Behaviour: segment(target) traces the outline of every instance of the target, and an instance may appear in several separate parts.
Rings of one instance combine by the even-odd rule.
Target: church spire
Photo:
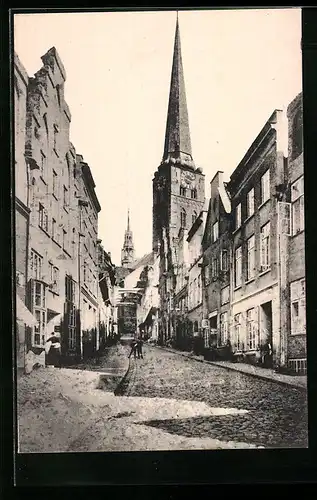
[[[123,246],[121,252],[121,265],[128,268],[134,261],[134,253],[133,234],[130,228],[130,213],[128,208],[127,227],[124,237],[124,241]]]
[[[182,62],[180,32],[179,27],[178,13],[177,11],[175,38],[170,89],[166,128],[164,151],[162,162],[166,163],[170,161],[174,163],[179,163],[185,166],[195,168],[192,156],[191,141],[190,136],[188,114],[185,87],[183,68]]]

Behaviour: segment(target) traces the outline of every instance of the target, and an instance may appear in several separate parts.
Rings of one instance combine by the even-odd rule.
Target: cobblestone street
[[[208,403],[211,407],[247,410],[242,413],[226,412],[210,416],[196,416],[192,418],[178,418],[176,413],[174,418],[160,420],[149,420],[141,424],[154,427],[179,436],[212,438],[227,441],[241,441],[260,446],[276,448],[307,447],[307,424],[306,391],[260,379],[241,373],[202,363],[156,348],[146,346],[144,350],[144,359],[137,359],[134,363],[127,392],[129,397],[170,398]]]

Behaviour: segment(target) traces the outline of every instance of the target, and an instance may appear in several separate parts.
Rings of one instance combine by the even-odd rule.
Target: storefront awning
[[[36,319],[26,306],[18,295],[16,295],[16,319],[23,322],[28,326],[36,326],[38,323]]]

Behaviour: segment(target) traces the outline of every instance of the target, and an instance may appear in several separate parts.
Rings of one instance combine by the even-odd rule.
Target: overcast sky
[[[99,235],[106,249],[111,251],[113,260],[118,266],[127,220],[128,205],[137,257],[152,250],[152,177],[161,160],[163,152],[176,17],[176,12],[105,12],[102,13],[15,14],[15,48],[30,77],[41,67],[41,57],[50,47],[55,46],[66,69],[65,97],[72,113],[71,140],[76,149],[90,166],[96,183],[96,190],[102,209],[99,218]],[[209,182],[217,170],[223,170],[228,178],[243,156],[275,108],[284,108],[301,90],[302,83],[301,62],[301,10],[295,9],[180,11],[179,18],[182,52],[193,154],[196,165],[202,167],[206,176],[206,195],[209,195]]]

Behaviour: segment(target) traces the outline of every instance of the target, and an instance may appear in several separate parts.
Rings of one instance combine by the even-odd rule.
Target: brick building
[[[202,337],[203,302],[203,286],[202,282],[203,274],[202,270],[203,266],[203,252],[202,243],[207,217],[207,206],[204,207],[195,220],[193,216],[192,225],[187,236],[189,264],[188,269],[188,299],[187,303],[188,307],[188,314],[187,316],[190,323],[190,327],[192,340],[191,345],[198,351],[197,339]]]
[[[78,245],[78,255],[73,255],[78,264],[78,273],[80,292],[80,300],[79,304],[80,316],[80,329],[81,349],[84,357],[92,356],[99,348],[99,322],[98,309],[99,277],[98,254],[97,250],[98,232],[98,214],[101,208],[95,192],[95,183],[89,165],[85,163],[81,155],[76,155],[76,165],[74,175],[74,187],[75,191],[74,195],[78,205],[79,218],[78,229],[79,238]],[[72,227],[72,236],[76,234],[76,228]]]
[[[232,225],[231,210],[231,204],[223,178],[223,172],[218,171],[215,175],[210,184],[210,198],[206,225],[202,240],[203,260],[203,309],[204,327],[203,331],[204,341],[204,345],[207,350],[210,346],[222,348],[226,346],[229,338],[230,298],[230,277],[231,229]]]
[[[284,355],[281,331],[281,289],[285,285],[284,270],[285,262],[280,256],[284,244],[284,234],[279,238],[278,214],[281,208],[280,203],[284,195],[286,170],[285,145],[283,134],[283,113],[277,109],[269,119],[230,178],[228,189],[230,193],[233,219],[231,274],[231,315],[230,336],[234,355],[240,360],[257,361],[265,356],[266,366],[271,367],[284,364]]]
[[[288,183],[290,192],[288,200],[291,204],[291,225],[290,236],[288,239],[288,274],[287,279],[289,286],[285,299],[286,308],[290,313],[287,318],[287,327],[286,329],[289,334],[286,340],[286,349],[288,364],[288,368],[295,373],[306,373],[306,314],[305,299],[306,295],[305,290],[305,232],[304,209],[304,177],[303,154],[303,123],[302,94],[299,94],[290,104],[287,111],[288,121],[288,135],[289,139],[288,158]]]
[[[35,324],[35,319],[25,305],[26,299],[26,287],[28,280],[28,254],[29,232],[29,213],[28,178],[29,172],[25,156],[26,114],[27,90],[29,78],[17,55],[18,54],[14,54],[14,131],[15,153],[14,157],[15,165],[15,242],[16,292],[16,345],[17,365],[18,369],[29,370],[25,363],[25,359],[26,351],[30,345],[30,332],[29,328]]]
[[[82,334],[87,328],[87,315],[82,306],[83,296],[92,293],[96,298],[98,281],[96,248],[97,236],[97,220],[100,207],[94,191],[94,184],[89,167],[76,152],[69,139],[71,116],[68,106],[64,98],[65,70],[54,46],[42,58],[43,65],[33,78],[27,78],[26,109],[24,114],[21,106],[15,113],[16,129],[20,131],[19,139],[16,143],[16,174],[19,178],[16,183],[17,191],[27,186],[28,205],[30,210],[29,225],[29,238],[26,303],[36,319],[27,340],[27,351],[31,365],[45,363],[45,354],[42,348],[48,335],[55,332],[61,334],[62,353],[65,358],[77,358],[83,355]],[[24,150],[27,169],[23,176],[22,149]],[[16,242],[19,242],[23,229],[17,226]],[[87,277],[82,276],[87,270],[89,266]],[[82,226],[87,224],[87,232]],[[25,138],[21,137],[25,129]],[[93,306],[98,307],[96,300]],[[87,260],[86,271],[84,264]]]
[[[172,336],[171,312],[170,308],[174,294],[179,230],[191,227],[192,217],[197,217],[203,207],[205,196],[204,186],[205,178],[200,168],[196,168],[192,155],[187,106],[182,60],[179,27],[177,19],[170,89],[163,158],[160,165],[155,173],[153,181],[153,253],[160,251],[161,260],[159,294],[161,306],[159,324],[161,342]]]
[[[111,256],[110,252],[106,252],[101,243],[101,239],[97,241],[98,263],[98,270],[99,284],[98,288],[99,332],[98,346],[100,350],[101,348],[112,341],[116,334],[117,318],[116,295],[116,282],[115,267],[111,260]]]

